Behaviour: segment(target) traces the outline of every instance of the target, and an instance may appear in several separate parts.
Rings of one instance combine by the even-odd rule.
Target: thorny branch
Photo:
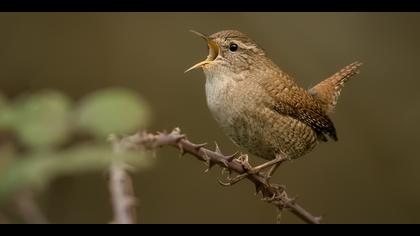
[[[189,153],[197,158],[198,160],[206,162],[208,167],[207,171],[216,164],[220,166],[229,172],[228,180],[233,180],[229,177],[232,172],[236,172],[238,174],[245,174],[250,165],[247,161],[247,156],[234,154],[229,156],[223,155],[217,145],[215,152],[203,147],[207,144],[195,144],[189,141],[181,132],[179,128],[175,128],[171,133],[160,133],[154,134],[143,132],[138,132],[137,134],[123,138],[119,141],[128,147],[149,150],[154,150],[157,148],[165,146],[172,146],[180,150],[181,154]],[[289,197],[283,187],[280,185],[269,183],[262,173],[258,172],[245,177],[255,184],[256,193],[262,192],[263,200],[274,204],[280,211],[283,209],[287,209],[305,222],[315,224],[320,224],[321,218],[313,215],[296,203],[294,199]],[[223,182],[219,181],[224,185]]]
[[[133,186],[131,178],[129,175],[128,170],[129,166],[121,161],[116,160],[111,164],[110,175],[110,190],[111,194],[114,217],[113,223],[120,224],[133,224],[137,222],[136,207],[136,200]],[[112,136],[109,138],[113,145],[114,153],[118,154],[127,150],[130,148],[125,145],[128,142],[123,142],[123,140],[118,140],[118,137]]]

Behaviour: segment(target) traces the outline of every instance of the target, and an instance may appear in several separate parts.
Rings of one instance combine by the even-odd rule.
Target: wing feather
[[[260,81],[260,84],[271,97],[275,103],[270,104],[270,108],[282,115],[287,115],[304,123],[313,129],[316,133],[319,139],[323,141],[327,141],[327,138],[323,135],[327,135],[336,141],[338,140],[334,124],[323,109],[322,104],[318,101],[305,90],[297,86],[293,80],[283,73],[274,79],[273,78]]]

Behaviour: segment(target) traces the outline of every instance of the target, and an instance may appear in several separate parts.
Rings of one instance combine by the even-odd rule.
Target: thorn
[[[208,167],[204,172],[205,173],[207,173],[215,164],[216,163],[209,158],[206,162],[206,163]]]
[[[227,161],[230,162],[240,153],[238,151],[228,156],[226,156]]]
[[[215,164],[215,163],[207,154],[207,152],[203,152],[204,154],[205,162],[208,167],[204,172],[205,173],[207,173]]]
[[[215,152],[221,155],[223,155],[216,141],[215,143]]]
[[[186,138],[186,135],[176,134],[179,136],[176,136],[176,142],[182,141],[181,140]]]
[[[226,160],[222,160],[222,162],[227,169],[229,166],[229,162]]]
[[[181,130],[178,128],[176,128],[169,134],[176,137],[175,138],[176,142],[180,142],[179,141],[186,138],[186,135],[185,134],[181,134]]]
[[[177,127],[173,129],[172,133],[179,134],[181,133],[181,131],[179,127]]]
[[[181,131],[179,130],[176,130],[172,131],[172,133],[168,134],[174,136],[175,142],[178,142],[182,140],[183,139],[187,138],[188,137],[184,134],[178,133]]]
[[[180,151],[179,157],[182,157],[185,153],[185,151],[181,143],[178,142],[177,145]]]
[[[242,154],[235,160],[237,160],[241,163],[247,163],[249,158],[248,159],[248,155],[246,154]]]
[[[199,144],[195,144],[194,143],[193,148],[197,151],[201,148],[207,145],[207,143],[203,143]]]
[[[263,185],[260,183],[256,183],[255,186],[256,192],[255,190],[255,195],[257,195],[261,192],[262,194]]]

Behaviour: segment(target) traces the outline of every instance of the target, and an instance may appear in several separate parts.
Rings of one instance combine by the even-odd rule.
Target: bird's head
[[[196,64],[187,70],[185,72],[198,68],[202,68],[205,72],[209,71],[216,72],[230,72],[235,73],[246,70],[260,61],[266,56],[264,50],[257,45],[256,42],[243,33],[235,30],[225,30],[213,34],[209,36],[203,34],[196,31],[190,31],[204,39],[207,44],[209,51],[207,58],[203,61]]]

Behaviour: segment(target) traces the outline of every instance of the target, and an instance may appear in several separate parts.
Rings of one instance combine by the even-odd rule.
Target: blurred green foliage
[[[28,188],[37,189],[39,190],[45,188],[49,181],[58,176],[74,174],[91,171],[101,171],[105,170],[115,158],[125,161],[138,168],[144,168],[150,165],[149,160],[144,157],[143,153],[131,152],[115,154],[111,152],[109,146],[99,145],[89,146],[78,146],[65,151],[59,152],[46,151],[31,153],[13,162],[13,165],[9,165],[8,168],[4,168],[0,174],[0,201],[7,197],[9,193]]]
[[[14,109],[12,115],[11,125],[21,141],[30,148],[47,148],[64,142],[69,135],[72,129],[71,124],[71,110],[72,106],[71,101],[67,96],[56,91],[43,91],[33,94],[26,94],[18,98],[14,105]]]
[[[0,95],[0,129],[4,129],[10,126],[11,122],[12,122],[12,118],[10,110],[10,107],[6,98],[1,94]]]
[[[128,91],[124,89],[109,89],[97,92],[88,96],[81,101],[78,112],[78,124],[83,128],[89,131],[93,134],[99,137],[105,137],[111,133],[124,133],[131,132],[140,125],[147,124],[149,120],[148,111],[149,110],[145,102],[141,99],[139,95],[133,92]]]
[[[13,194],[25,189],[42,190],[57,176],[68,175],[91,171],[105,171],[114,160],[122,160],[139,169],[149,167],[152,161],[142,153],[125,152],[116,154],[112,150],[112,145],[106,141],[106,136],[112,133],[123,134],[135,131],[148,125],[150,119],[149,110],[145,101],[137,94],[131,90],[120,88],[108,88],[88,95],[79,102],[74,101],[63,93],[53,90],[44,90],[19,96],[12,102],[7,100],[4,96],[0,96],[0,132],[6,131],[16,136],[16,140],[6,139],[0,144],[0,202],[10,198]],[[86,141],[77,141],[77,134],[83,134],[91,137]]]

